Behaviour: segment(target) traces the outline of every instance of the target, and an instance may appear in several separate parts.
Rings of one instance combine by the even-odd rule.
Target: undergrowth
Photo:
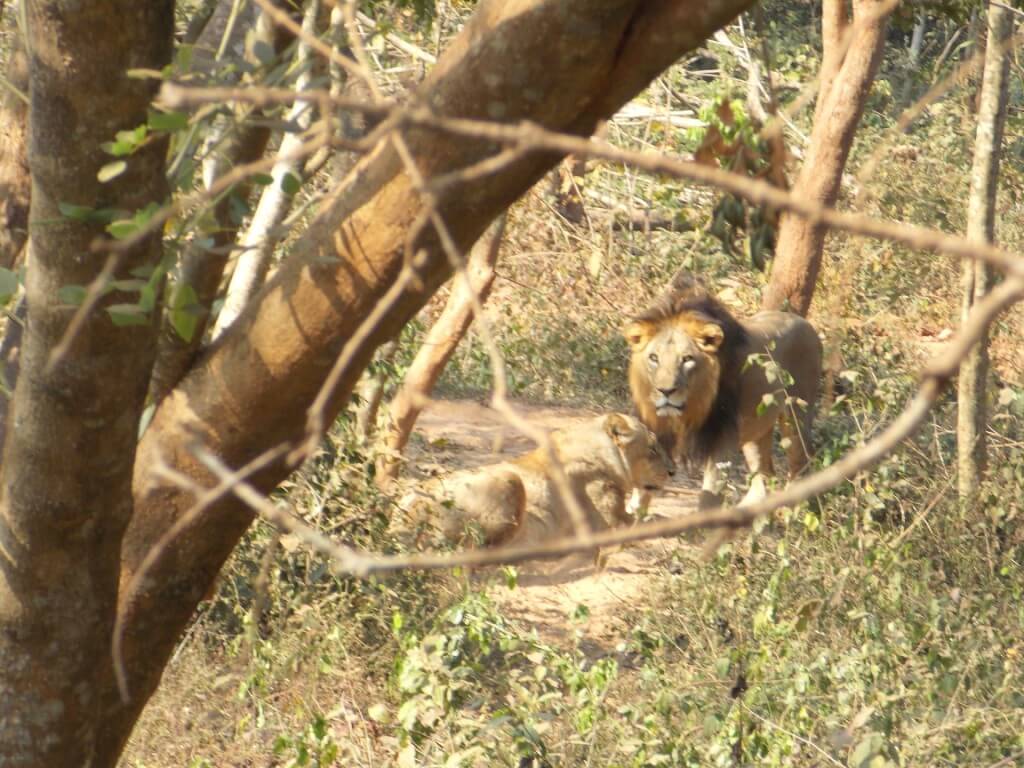
[[[334,574],[328,562],[263,525],[255,525],[225,570],[220,589],[184,639],[124,758],[126,766],[532,766],[988,766],[1024,765],[1024,433],[1019,311],[1001,320],[993,332],[991,476],[976,504],[962,509],[955,500],[955,408],[949,393],[918,434],[882,463],[811,503],[784,511],[703,563],[698,540],[682,539],[641,602],[622,615],[611,648],[597,653],[586,644],[587,607],[564,617],[571,641],[554,645],[502,613],[496,590],[517,580],[514,569],[492,575],[498,586],[457,574],[409,573],[367,581]],[[593,216],[577,226],[562,220],[541,187],[514,208],[487,316],[508,367],[510,393],[525,400],[627,409],[626,349],[619,330],[625,317],[645,304],[682,265],[701,273],[739,314],[756,308],[765,278],[740,247],[730,248],[707,230],[718,197],[707,191],[598,164],[586,175],[586,201]],[[815,423],[816,468],[826,467],[889,424],[913,392],[919,364],[958,322],[959,268],[954,262],[890,245],[832,235],[811,318],[823,332],[835,390]],[[896,45],[881,69],[854,151],[841,203],[849,209],[955,232],[963,230],[971,142],[962,99],[948,98],[929,109],[905,136],[889,133],[905,97],[928,86],[905,68]],[[304,518],[339,540],[373,550],[394,549],[386,530],[392,502],[373,488],[370,458],[342,421],[318,459],[278,491]],[[640,102],[695,112],[712,100],[742,97],[747,76],[732,52],[713,46],[670,71]],[[783,102],[794,97],[817,67],[808,6],[775,2],[766,17]],[[441,396],[484,397],[493,389],[492,369],[479,339],[471,336],[459,349],[437,389]],[[700,136],[657,119],[608,127],[612,141],[689,154]],[[1023,181],[1017,163],[1006,163],[1000,203],[999,240],[1012,251],[1024,241],[1017,214]],[[632,231],[614,226],[614,208],[667,210],[689,223],[683,232]],[[387,378],[391,392],[445,298],[443,292],[406,331]],[[1018,113],[1010,110],[1008,159],[1022,153]],[[890,148],[870,179],[856,175],[881,142]],[[795,116],[798,130],[808,132],[807,110]]]

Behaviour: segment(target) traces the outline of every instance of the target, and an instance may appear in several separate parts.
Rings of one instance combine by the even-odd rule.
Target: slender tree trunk
[[[31,185],[26,150],[29,82],[28,61],[20,28],[12,34],[6,69],[7,82],[0,100],[0,267],[12,268],[27,241]],[[19,5],[14,12],[20,14],[23,8]]]
[[[994,239],[995,206],[1002,139],[1005,122],[1008,90],[1009,54],[1006,48],[1013,26],[1013,10],[990,4],[988,11],[988,32],[968,208],[967,238],[990,244]],[[961,365],[958,381],[958,491],[962,502],[969,503],[977,493],[986,465],[986,381],[988,366],[987,338],[983,337],[970,351]],[[963,320],[974,306],[991,289],[992,271],[986,264],[966,260],[963,266],[963,292],[962,315]]]
[[[382,399],[386,381],[385,367],[392,363],[399,346],[397,340],[392,340],[379,347],[374,357],[374,362],[367,368],[355,389],[355,394],[360,398],[361,402],[356,413],[356,433],[359,439],[364,445],[369,443],[375,430],[377,417]]]
[[[822,22],[825,48],[822,65],[821,85],[810,144],[800,173],[793,186],[794,192],[824,206],[834,206],[838,198],[842,176],[858,125],[882,55],[890,6],[881,0],[854,0],[854,17],[852,25],[846,23],[841,0],[827,0]],[[778,241],[769,281],[763,297],[763,306],[772,309],[787,308],[804,316],[809,310],[821,264],[827,228],[810,220],[784,213],[781,217]],[[849,41],[841,58],[835,52],[837,39]]]
[[[122,549],[122,585],[127,586],[149,552],[194,502],[190,494],[158,473],[161,462],[210,487],[215,479],[189,449],[198,438],[231,466],[239,467],[277,445],[302,439],[307,410],[346,343],[396,280],[409,254],[415,254],[422,285],[412,285],[390,305],[369,337],[358,345],[323,414],[327,424],[338,413],[376,346],[395,335],[449,275],[448,260],[432,228],[421,227],[426,206],[391,143],[384,142],[357,165],[296,244],[291,255],[241,316],[161,404],[139,445],[135,479],[135,512]],[[498,104],[506,121],[531,120],[549,128],[586,135],[644,88],[660,72],[751,5],[749,0],[633,0],[596,4],[588,0],[484,0],[414,96],[443,114],[488,120]],[[107,679],[102,742],[93,768],[113,766],[141,709],[154,690],[176,642],[223,563],[251,521],[253,512],[230,497],[211,505],[179,535],[158,548],[141,589],[122,593],[120,608],[130,700],[122,703],[114,678]],[[438,208],[459,248],[469,247],[493,220],[559,160],[558,153],[529,153],[489,176],[466,178],[438,190]],[[409,129],[404,133],[414,160],[426,180],[466,167],[495,154],[494,144],[427,129]],[[269,491],[295,467],[279,458],[254,477],[254,486]]]
[[[197,238],[187,246],[181,256],[179,267],[167,286],[167,305],[158,343],[158,351],[150,385],[149,400],[157,404],[177,384],[196,358],[207,330],[212,306],[220,289],[230,248],[236,241],[238,226],[232,215],[233,200],[249,200],[250,185],[243,181],[221,196],[211,212],[215,228],[209,239]],[[291,36],[272,24],[265,14],[243,19],[231,31],[228,27],[234,0],[221,0],[203,31],[198,50],[217,50],[223,48],[244,59],[249,67],[258,67],[257,46],[269,46],[279,55],[291,41]],[[213,126],[204,147],[203,184],[208,188],[237,165],[255,161],[263,155],[271,133],[263,122],[243,113],[240,120],[231,125],[224,123]],[[186,313],[191,320],[191,333],[182,333],[187,327],[175,316]],[[198,62],[199,67],[213,69],[217,64],[212,58]],[[254,27],[245,46],[249,26]]]
[[[398,477],[402,455],[422,408],[422,399],[430,395],[445,367],[473,321],[472,294],[476,295],[482,304],[489,295],[494,281],[497,258],[504,232],[505,220],[503,215],[495,224],[474,246],[467,261],[468,287],[462,279],[455,280],[444,309],[430,330],[406,374],[400,389],[391,402],[388,415],[388,428],[381,442],[384,451],[377,460],[377,481],[383,488]]]
[[[285,133],[278,151],[278,159],[271,172],[272,181],[264,187],[256,210],[245,233],[240,240],[236,266],[226,294],[224,303],[213,330],[213,339],[217,338],[234,321],[264,283],[274,250],[282,235],[280,227],[289,210],[295,190],[303,176],[304,160],[293,156],[306,141],[305,133],[312,123],[314,108],[313,102],[297,100],[288,113],[287,122],[295,127],[294,132]],[[300,41],[296,58],[302,71],[296,81],[296,90],[300,92],[308,90],[314,81],[312,50],[307,43]],[[302,27],[307,34],[315,36],[320,3],[316,0],[309,0]]]
[[[901,104],[908,104],[912,101],[914,84],[916,79],[920,56],[927,27],[927,16],[922,12],[917,15],[912,31],[910,44],[908,48],[906,70],[904,74],[901,98]]]
[[[0,348],[0,371],[2,371],[4,392],[0,396],[0,447],[4,443],[6,438],[7,418],[11,399],[19,377],[21,345],[23,340],[25,323],[27,315],[27,300],[22,293],[8,319],[7,324]]]
[[[154,88],[152,81],[127,77],[127,68],[161,69],[172,59],[173,0],[140,3],[130,0],[83,3],[66,0],[27,0],[30,94],[29,164],[32,174],[30,260],[26,290],[29,311],[18,380],[5,441],[0,497],[0,766],[17,768],[94,765],[104,684],[111,672],[109,651],[116,608],[121,542],[133,508],[131,484],[139,420],[153,357],[156,322],[117,327],[106,310],[109,305],[137,301],[139,296],[115,291],[103,297],[78,331],[64,359],[54,363],[50,356],[68,331],[75,308],[64,305],[57,293],[63,285],[87,285],[102,271],[107,257],[91,250],[94,241],[106,239],[102,224],[63,217],[63,203],[132,211],[166,200],[165,140],[156,140],[133,153],[123,174],[103,184],[96,176],[110,158],[100,147],[117,133],[145,123]],[[115,276],[123,280],[134,270],[157,267],[162,253],[159,233],[121,256]]]

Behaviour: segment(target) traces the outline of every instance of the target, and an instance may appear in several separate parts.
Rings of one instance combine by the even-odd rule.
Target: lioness
[[[516,459],[476,469],[459,471],[425,482],[399,502],[407,517],[405,532],[428,523],[453,543],[465,543],[470,536],[487,546],[505,544],[526,545],[574,532],[573,520],[551,477],[549,458],[541,447]],[[571,486],[592,530],[598,531],[633,521],[626,511],[626,498],[635,490],[649,492],[663,486],[676,469],[654,434],[634,417],[615,413],[592,418],[579,424],[555,431],[549,436]]]
[[[642,422],[655,431],[674,458],[684,457],[704,462],[704,474],[700,505],[702,509],[720,504],[719,463],[739,444],[753,477],[744,500],[757,500],[765,496],[765,475],[772,473],[772,441],[774,424],[780,420],[789,442],[787,453],[790,478],[796,475],[808,462],[810,429],[822,369],[822,345],[814,328],[805,319],[787,312],[763,311],[746,320],[737,319],[690,274],[681,270],[661,297],[625,325],[624,334],[631,348],[628,383]]]

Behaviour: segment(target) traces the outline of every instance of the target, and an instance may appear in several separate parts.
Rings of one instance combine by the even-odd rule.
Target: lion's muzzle
[[[686,401],[685,393],[680,392],[677,388],[667,390],[663,389],[658,389],[652,398],[658,417],[667,417],[681,414],[684,409]]]

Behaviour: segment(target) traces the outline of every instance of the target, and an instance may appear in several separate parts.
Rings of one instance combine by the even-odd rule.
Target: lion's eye
[[[691,355],[685,355],[682,359],[682,364],[685,365],[690,366],[695,363],[695,358]]]
[[[655,365],[659,363],[659,358],[657,354],[655,353],[651,353],[648,358],[650,363]]]

